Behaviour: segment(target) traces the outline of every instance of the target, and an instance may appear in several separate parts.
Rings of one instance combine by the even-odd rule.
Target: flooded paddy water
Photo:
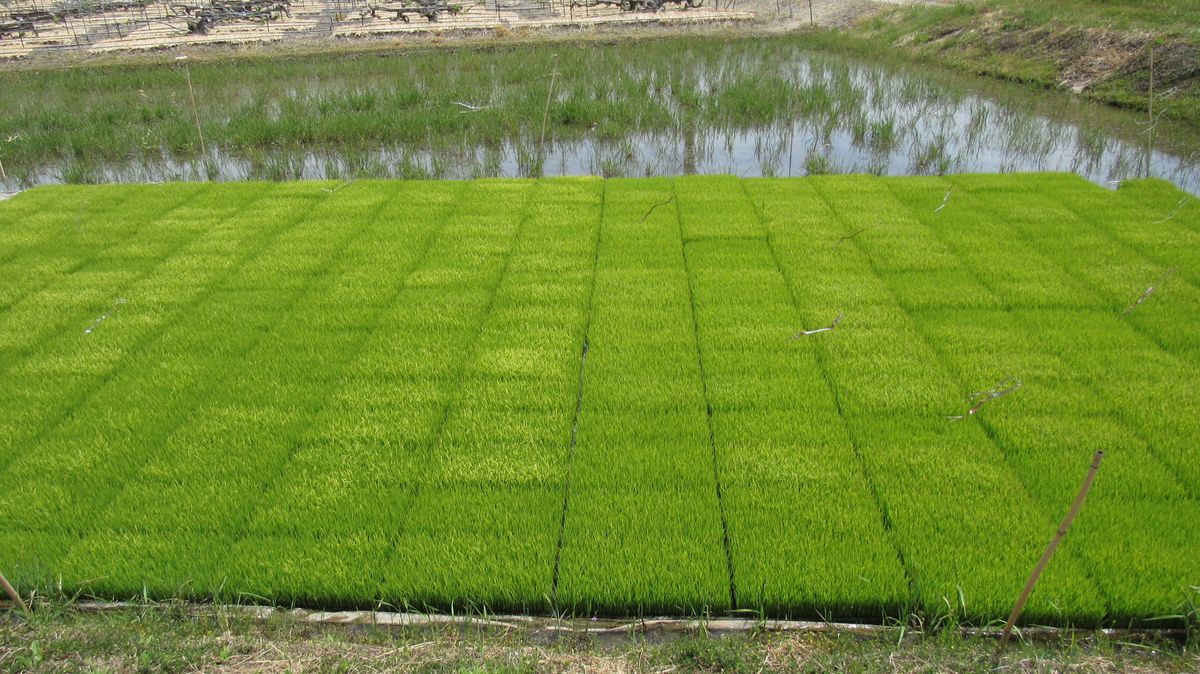
[[[1018,86],[807,51],[801,38],[786,37],[723,41],[659,40],[652,44],[525,47],[494,52],[439,52],[381,54],[341,64],[326,62],[267,73],[262,64],[242,83],[236,66],[193,65],[198,109],[192,109],[180,67],[163,66],[128,83],[126,116],[111,120],[115,138],[66,128],[79,110],[63,111],[46,124],[35,109],[10,102],[0,124],[0,160],[7,169],[3,190],[68,182],[516,177],[569,175],[660,176],[721,173],[742,176],[797,176],[828,173],[927,175],[968,172],[1070,171],[1102,184],[1148,175],[1164,178],[1193,193],[1200,192],[1200,134],[1137,114]],[[115,102],[110,92],[77,101],[82,108]],[[51,96],[53,87],[41,81],[28,89]],[[195,120],[207,140],[202,153]],[[102,87],[104,73],[86,76]]]

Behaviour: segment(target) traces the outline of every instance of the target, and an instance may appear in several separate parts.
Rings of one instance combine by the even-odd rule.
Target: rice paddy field
[[[605,615],[756,613],[873,621],[919,614],[983,623],[1004,617],[1073,497],[1096,449],[1107,453],[1091,498],[1033,594],[1025,621],[1056,624],[1158,624],[1195,606],[1200,575],[1200,203],[1162,181],[1133,181],[1112,192],[1066,173],[912,178],[835,176],[794,179],[681,178],[251,183],[39,187],[0,203],[0,568],[20,589],[114,597],[190,597],[328,607],[395,607]]]
[[[1073,172],[1100,183],[1155,176],[1200,195],[1200,135],[1193,126],[1168,121],[1183,106],[1170,92],[1156,106],[1170,113],[1148,133],[1147,117],[1016,84],[956,77],[936,69],[898,66],[890,43],[857,59],[843,56],[843,33],[751,36],[663,35],[647,39],[595,39],[396,50],[392,47],[287,56],[216,51],[177,61],[168,53],[70,68],[27,67],[9,63],[0,73],[0,140],[0,192],[51,184],[151,183],[189,181],[531,178],[564,176],[657,177],[697,174],[780,177],[827,174],[922,175],[1047,171]],[[1167,93],[1171,79],[1155,84]]]

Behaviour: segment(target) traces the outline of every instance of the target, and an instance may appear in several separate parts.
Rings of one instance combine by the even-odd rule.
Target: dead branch
[[[1128,315],[1136,309],[1145,301],[1164,283],[1177,271],[1177,267],[1170,267],[1163,275],[1156,284],[1150,286],[1130,305],[1123,311],[1122,315]]]
[[[345,187],[351,185],[354,181],[348,181],[340,184],[332,188],[322,188],[322,191],[327,193],[332,194]]]
[[[207,5],[195,5],[178,3],[170,5],[173,15],[191,17],[186,23],[189,33],[202,34],[222,23],[230,21],[245,21],[264,22],[277,21],[286,16],[290,17],[290,0],[238,0],[227,2],[216,0]]]
[[[972,407],[964,415],[948,416],[949,420],[962,420],[975,415],[989,402],[1009,394],[1021,388],[1023,383],[1019,380],[1006,379],[987,391],[981,391],[973,393],[966,398],[972,403]]]
[[[674,194],[666,200],[660,203],[655,204],[641,217],[640,223],[644,223],[653,211],[662,206],[664,206],[672,202],[674,198]]]
[[[110,2],[106,1],[100,4],[80,2],[73,2],[57,4],[49,10],[38,9],[18,10],[9,13],[9,20],[16,23],[61,22],[68,18],[89,16],[109,11],[139,9],[151,4],[156,0],[114,0]]]
[[[56,14],[52,12],[43,10],[33,10],[31,11],[13,12],[9,15],[11,20],[17,22],[24,22],[51,21],[56,20]]]
[[[853,239],[864,232],[879,226],[879,223],[877,223],[858,230],[848,236],[844,236],[839,239],[833,244],[832,248],[837,248],[842,242]]]
[[[0,38],[12,36],[22,36],[28,33],[32,33],[37,34],[36,26],[33,22],[25,20],[15,20],[17,21],[0,22]]]
[[[947,191],[945,195],[942,203],[935,209],[934,213],[938,213],[945,208],[950,198],[952,193],[952,189]]]
[[[834,330],[840,325],[844,317],[844,312],[843,312],[838,314],[838,315],[829,326],[808,330],[802,331],[793,335],[792,339],[798,339],[802,337]]]
[[[682,9],[698,8],[703,6],[703,0],[572,0],[569,6],[589,8],[600,6],[614,6],[625,12],[646,11],[658,12],[670,4],[680,5]]]
[[[389,12],[394,15],[389,20],[396,21],[410,22],[409,15],[422,16],[430,22],[436,22],[441,14],[446,13],[453,15],[465,12],[469,9],[460,4],[451,4],[434,0],[402,0],[397,4],[371,5],[361,15],[377,18],[380,12]]]

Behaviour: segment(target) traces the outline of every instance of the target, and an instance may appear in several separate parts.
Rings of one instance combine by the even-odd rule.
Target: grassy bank
[[[1013,80],[1041,87],[1071,91],[1100,102],[1147,112],[1152,104],[1156,114],[1200,126],[1200,0],[962,0],[951,5],[921,5],[887,11],[846,30],[813,37],[824,46],[871,54],[897,50],[909,57],[974,74]],[[1151,52],[1154,56],[1153,84],[1151,89]]]
[[[753,634],[718,637],[695,635],[652,641],[638,636],[604,641],[582,632],[547,642],[527,630],[483,631],[473,627],[399,628],[308,624],[282,614],[258,623],[241,613],[215,610],[197,614],[185,606],[150,605],[103,613],[80,612],[68,606],[48,605],[25,621],[0,614],[0,672],[40,673],[70,671],[140,672],[452,672],[472,673],[595,672],[660,673],[725,672],[743,674],[806,672],[990,672],[1000,671],[1104,673],[1119,672],[1194,672],[1200,669],[1200,655],[1192,644],[1141,639],[1113,639],[1098,635],[1081,635],[1062,641],[1013,644],[998,660],[993,660],[995,641],[961,636],[952,630],[928,633],[897,628],[877,638],[824,634]]]
[[[0,204],[0,569],[21,589],[80,591],[111,597],[179,595],[329,606],[486,607],[492,611],[629,615],[753,611],[774,615],[879,620],[917,614],[982,624],[1005,616],[1096,448],[1109,454],[1086,511],[1031,599],[1027,620],[1055,624],[1155,624],[1195,606],[1200,517],[1196,406],[1200,208],[1164,182],[1139,182],[1112,193],[1067,174],[906,179],[847,177],[742,181],[729,177],[602,181],[594,179],[65,187],[35,189]]]

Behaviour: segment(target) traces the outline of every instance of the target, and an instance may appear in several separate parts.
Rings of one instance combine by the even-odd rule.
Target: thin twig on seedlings
[[[945,208],[952,194],[952,189],[947,191],[944,197],[943,201],[934,211],[934,213],[938,213]]]
[[[864,232],[879,226],[879,222],[860,229],[849,235],[841,237],[835,242],[831,248],[837,248],[842,242],[853,239]]]
[[[1153,224],[1160,224],[1171,220],[1187,205],[1192,201],[1192,197],[1188,196],[1184,196],[1170,213],[1159,220],[1154,222]]]
[[[341,183],[333,188],[322,188],[322,191],[327,193],[332,194],[339,190],[352,184],[353,180]]]
[[[967,399],[973,404],[965,415],[947,416],[948,419],[954,421],[966,419],[978,413],[988,402],[1012,393],[1022,387],[1022,381],[1014,379],[1005,379],[987,391],[980,391],[970,394]]]
[[[803,331],[796,333],[791,339],[798,339],[802,337],[835,330],[840,324],[844,318],[844,312],[843,312],[838,314],[838,315],[829,326]]]
[[[1177,271],[1177,267],[1170,267],[1154,285],[1150,285],[1136,300],[1123,311],[1122,315],[1128,315],[1140,306],[1144,302],[1164,283]]]
[[[90,198],[81,205],[77,212],[75,220],[75,228],[77,232],[82,232],[84,214],[91,202]]]
[[[644,223],[648,217],[652,214],[654,210],[662,206],[664,206],[672,202],[674,198],[674,194],[664,201],[660,203],[655,204],[641,217],[640,223]]]
[[[459,113],[462,114],[467,114],[482,111],[487,109],[491,106],[479,106],[464,102],[456,101],[452,101],[453,104],[466,108]]]
[[[112,310],[98,317],[89,327],[85,329],[84,334],[88,335],[92,334],[99,325],[110,317]],[[125,304],[129,301],[124,298],[119,298],[115,301],[115,305],[121,305]]]

